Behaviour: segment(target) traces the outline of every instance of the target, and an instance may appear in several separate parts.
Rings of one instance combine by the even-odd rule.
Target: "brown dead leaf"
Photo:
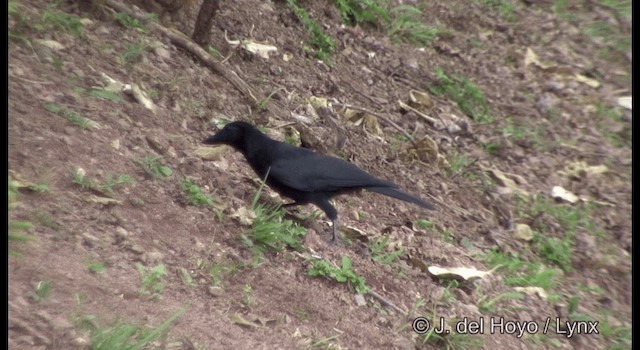
[[[239,325],[251,328],[258,328],[261,327],[257,324],[253,322],[249,321],[245,319],[240,315],[236,313],[232,315],[231,314],[230,318],[234,323]]]
[[[432,163],[438,159],[439,152],[438,149],[438,145],[432,138],[426,135],[421,139],[416,141],[415,150],[419,158],[423,161],[427,163]]]
[[[580,82],[593,88],[597,88],[601,85],[600,82],[594,79],[590,78],[576,72],[575,77],[576,81]]]
[[[547,64],[542,62],[539,58],[537,54],[529,47],[528,47],[525,54],[524,63],[525,67],[527,67],[532,64],[544,70],[554,67],[555,67],[555,64]]]
[[[480,168],[487,173],[497,182],[499,186],[507,187],[522,195],[528,196],[530,195],[527,191],[520,189],[517,185],[515,181],[508,177],[501,171],[497,169],[491,168],[487,168],[479,164]],[[518,179],[522,181],[525,179]]]
[[[431,98],[429,94],[425,92],[414,90],[409,91],[409,98],[410,104],[416,108],[421,108],[419,109],[425,110],[429,109],[433,105]]]

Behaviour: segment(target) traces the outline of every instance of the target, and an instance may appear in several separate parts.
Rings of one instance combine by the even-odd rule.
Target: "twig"
[[[404,310],[397,306],[387,299],[373,290],[369,289],[369,294],[383,304],[389,307],[390,307],[404,316],[408,316],[408,312]]]

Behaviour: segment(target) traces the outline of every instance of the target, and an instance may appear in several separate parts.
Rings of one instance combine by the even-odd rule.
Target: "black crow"
[[[297,147],[272,139],[247,122],[237,121],[228,124],[220,131],[204,140],[204,144],[228,144],[242,153],[251,167],[262,180],[266,177],[266,183],[278,193],[293,200],[288,206],[295,205],[314,204],[324,211],[328,218],[332,221],[333,229],[332,243],[336,242],[338,221],[337,211],[329,200],[334,196],[364,189],[409,202],[434,211],[434,205],[419,198],[400,191],[395,183],[379,179],[362,170],[355,165],[340,159],[319,154],[308,149]]]

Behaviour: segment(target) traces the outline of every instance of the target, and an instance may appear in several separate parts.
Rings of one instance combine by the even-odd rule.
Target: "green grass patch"
[[[82,130],[91,129],[95,129],[99,128],[97,123],[85,117],[79,113],[64,107],[61,107],[55,104],[51,103],[45,103],[44,106],[45,109],[50,112],[58,115],[62,117],[74,125],[78,127]]]
[[[441,30],[437,28],[426,26],[421,20],[422,11],[414,6],[405,5],[401,5],[394,8],[391,12],[393,15],[393,19],[391,23],[390,28],[386,33],[393,39],[399,41],[403,41],[411,43],[415,45],[429,45],[432,41],[436,39]]]
[[[485,124],[493,122],[487,102],[482,91],[473,83],[466,78],[454,76],[450,76],[440,68],[435,68],[435,74],[438,80],[435,84],[429,87],[430,92],[437,95],[445,95],[452,99],[465,114],[477,122]]]
[[[134,28],[141,30],[143,32],[147,32],[147,27],[141,22],[137,19],[132,17],[125,13],[119,13],[121,12],[117,13],[114,13],[113,16],[119,23],[125,27]]]
[[[357,275],[352,269],[352,263],[349,257],[345,256],[342,259],[341,266],[337,267],[325,260],[314,260],[308,270],[308,274],[313,277],[323,276],[341,283],[347,283],[352,286],[353,286],[357,293],[362,294],[366,294],[369,290],[365,283],[364,277]]]
[[[516,20],[515,7],[512,0],[479,0],[479,2],[485,6],[489,7],[493,11],[498,12],[503,19],[511,22]]]
[[[113,102],[120,103],[124,101],[124,99],[117,93],[110,91],[102,89],[92,89],[90,93],[89,92],[90,96],[105,100],[108,100]]]
[[[119,322],[111,327],[105,328],[97,328],[93,330],[91,340],[91,350],[111,350],[115,349],[128,350],[134,350],[153,349],[157,347],[154,344],[160,339],[165,339],[170,326],[188,310],[186,308],[177,312],[155,328],[142,327],[128,323]]]
[[[172,176],[173,172],[171,168],[165,165],[163,165],[161,161],[163,157],[150,155],[135,162],[148,174],[155,178],[163,179]]]
[[[125,50],[120,54],[118,58],[120,64],[127,66],[131,66],[134,64],[139,62],[146,53],[153,49],[152,45],[142,40],[137,41],[137,42],[126,45]]]
[[[370,247],[372,254],[372,259],[377,262],[386,265],[390,264],[394,261],[401,255],[405,252],[404,248],[395,249],[389,252],[385,251],[388,249],[389,241],[389,236],[384,236],[375,240]]]
[[[525,287],[539,287],[551,291],[556,288],[560,274],[558,270],[549,268],[539,262],[530,262],[523,260],[517,256],[509,254],[503,254],[496,249],[492,249],[481,258],[492,268],[498,267],[498,271],[504,271],[506,275],[504,281],[505,285]]]
[[[278,206],[269,206],[261,204],[257,204],[254,208],[255,218],[251,224],[250,237],[243,236],[244,243],[252,249],[263,253],[269,249],[277,251],[281,251],[288,247],[298,250],[302,249],[301,239],[307,233],[305,228],[290,220],[284,218],[284,210]]]
[[[191,180],[186,178],[181,181],[181,186],[189,203],[195,206],[214,206],[214,201],[210,196],[203,193],[201,188]]]
[[[388,23],[391,21],[391,16],[386,6],[389,1],[371,0],[335,0],[335,5],[340,13],[344,23],[352,26],[358,24],[367,23],[377,27],[381,21]]]
[[[162,279],[166,276],[166,269],[163,264],[159,264],[154,267],[150,268],[145,268],[141,263],[136,264],[136,268],[140,276],[141,282],[141,287],[138,293],[142,296],[145,296],[151,299],[158,299],[165,286]]]
[[[83,29],[84,29],[79,17],[75,15],[67,13],[58,9],[59,1],[52,2],[44,10],[42,14],[40,23],[36,23],[34,27],[40,32],[57,31],[61,31],[72,34],[77,37],[83,37]]]
[[[106,267],[104,263],[99,261],[90,261],[87,265],[87,269],[91,272],[96,274],[100,274],[106,271]]]
[[[51,293],[52,286],[50,281],[39,281],[36,285],[34,289],[34,294],[32,295],[32,299],[37,302],[40,302],[49,297]]]

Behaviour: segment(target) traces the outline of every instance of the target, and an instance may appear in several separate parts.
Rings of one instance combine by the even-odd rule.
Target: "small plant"
[[[164,284],[161,282],[166,274],[166,270],[164,264],[159,264],[151,269],[146,269],[142,264],[138,263],[135,267],[140,275],[142,285],[139,292],[143,296],[147,296],[151,299],[158,299],[160,294],[164,288]]]
[[[347,282],[354,287],[357,293],[362,294],[366,294],[369,290],[365,283],[365,279],[361,276],[357,275],[352,269],[352,264],[350,259],[346,256],[342,258],[342,262],[340,267],[336,267],[330,263],[324,260],[316,260],[313,262],[308,270],[308,274],[313,277],[324,276],[341,283]]]
[[[51,283],[48,281],[40,281],[35,285],[35,290],[33,296],[34,301],[40,302],[41,301],[49,297],[51,293]]]
[[[119,56],[120,63],[124,65],[130,66],[140,61],[144,54],[145,54],[152,49],[152,45],[149,44],[142,41],[138,41],[138,42],[127,45],[124,52]]]
[[[74,125],[78,126],[81,130],[90,129],[95,129],[99,128],[97,123],[89,119],[74,111],[70,110],[66,108],[60,107],[52,103],[46,103],[43,107],[50,112],[61,116],[66,119]]]
[[[509,21],[515,21],[515,9],[513,4],[511,0],[479,0],[482,4],[489,7],[493,10],[497,10],[504,20]]]
[[[487,154],[494,156],[498,154],[499,154],[502,149],[502,146],[498,143],[489,142],[484,144],[483,145],[484,149]]]
[[[204,194],[200,188],[191,180],[186,178],[181,181],[181,186],[186,196],[188,201],[191,205],[198,206],[204,206],[202,205],[210,206],[214,205],[213,199],[209,196]]]
[[[32,238],[19,232],[30,229],[34,226],[30,222],[24,221],[18,221],[9,219],[9,223],[8,232],[8,237],[9,241],[18,242],[23,242],[28,241]],[[9,212],[16,206],[16,202],[18,197],[18,186],[17,182],[9,180],[8,185],[8,202]]]
[[[92,261],[87,264],[87,266],[88,270],[96,274],[100,274],[106,271],[106,267],[104,263],[102,262],[96,261]]]
[[[137,162],[147,174],[149,174],[155,178],[166,178],[172,175],[172,169],[166,166],[161,163],[162,156],[148,156],[138,161]]]
[[[150,329],[126,323],[118,323],[111,327],[104,329],[97,328],[92,320],[88,320],[92,329],[91,346],[91,350],[110,350],[114,349],[133,350],[139,350],[156,348],[151,344],[156,342],[158,339],[166,337],[169,327],[188,310],[184,309],[178,311],[166,320],[155,329]]]
[[[329,60],[335,50],[335,40],[330,37],[325,33],[317,22],[311,19],[307,11],[299,6],[297,4],[295,0],[287,0],[288,5],[306,28],[309,32],[311,36],[309,43],[311,46],[310,51],[319,59],[325,61]]]
[[[207,52],[215,59],[221,57],[221,53],[215,47],[209,46],[208,45]]]
[[[436,68],[435,72],[438,82],[433,86],[429,87],[430,91],[437,95],[443,94],[449,96],[467,116],[483,124],[490,123],[493,121],[493,117],[489,114],[489,107],[482,91],[474,84],[465,78],[457,77],[452,77],[447,75],[442,68]]]
[[[631,124],[624,121],[622,111],[618,108],[610,107],[601,103],[596,105],[596,109],[597,123],[606,140],[613,146],[619,148],[625,146],[632,146],[632,131]],[[612,131],[616,125],[620,125],[622,123],[624,126],[618,131]]]
[[[554,237],[537,237],[536,241],[538,254],[545,260],[550,263],[556,265],[566,272],[570,272],[574,270],[572,266],[571,257],[573,252],[571,239],[567,237],[563,239],[559,239]]]
[[[458,152],[456,152],[451,155],[449,163],[449,167],[446,172],[451,176],[461,173],[465,168],[471,164],[471,160],[465,155]]]
[[[391,21],[391,17],[387,9],[383,6],[386,1],[372,0],[336,0],[335,4],[340,13],[344,23],[350,25],[354,25],[364,23],[368,23],[375,26],[378,26],[379,22],[382,21],[387,23]]]
[[[259,111],[263,111],[266,110],[267,107],[273,96],[283,88],[279,88],[274,91],[268,96],[256,102],[257,107]]]
[[[513,286],[529,287],[529,286],[542,288],[548,291],[552,290],[556,287],[558,278],[558,271],[547,267],[538,262],[526,262],[515,256],[502,254],[495,249],[488,252],[482,259],[490,266],[499,268],[497,270],[506,270],[507,276],[504,280],[505,284]]]
[[[210,266],[207,271],[209,275],[210,275],[212,279],[213,285],[218,286],[222,286],[222,280],[223,276],[232,273],[236,271],[240,268],[240,264],[217,263]]]
[[[125,13],[114,13],[113,16],[119,23],[125,27],[129,27],[139,29],[143,32],[147,32],[147,27],[137,19],[132,17]]]
[[[243,287],[243,297],[242,304],[246,307],[251,307],[255,304],[255,300],[253,296],[252,289],[251,285],[247,284]]]
[[[96,184],[86,176],[86,174],[84,170],[80,168],[77,168],[72,175],[73,177],[72,182],[77,185],[81,187],[83,190],[88,189],[96,188]]]
[[[387,265],[391,263],[401,255],[404,253],[404,247],[390,252],[384,252],[389,243],[389,239],[388,235],[383,237],[378,239],[372,244],[370,248],[372,253],[373,260],[379,263]]]
[[[114,179],[111,174],[107,174],[106,179],[105,177],[104,183],[101,187],[102,190],[109,193],[113,193],[115,187],[120,186],[128,185],[134,183],[133,178],[127,175],[121,175]]]
[[[392,38],[409,42],[418,45],[429,45],[437,37],[440,32],[440,29],[429,27],[423,24],[420,18],[422,11],[413,6],[407,5],[401,5],[392,9],[393,19],[388,34]]]
[[[431,220],[423,219],[417,219],[415,223],[418,227],[424,230],[426,230],[434,228],[434,225],[432,221]]]

